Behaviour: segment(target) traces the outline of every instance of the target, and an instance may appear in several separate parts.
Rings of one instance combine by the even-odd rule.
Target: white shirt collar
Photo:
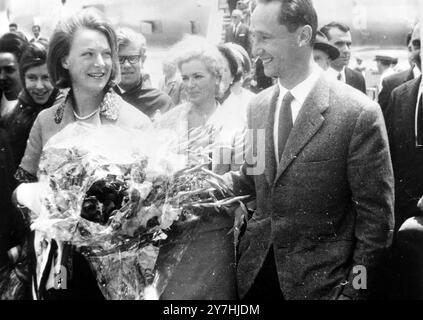
[[[292,105],[291,103],[293,120],[294,123],[299,112],[307,97],[315,85],[322,72],[322,71],[315,62],[313,65],[311,74],[303,81],[293,88],[294,89],[289,90],[282,86],[278,79],[278,84],[280,91],[277,108],[279,111],[283,98],[288,91],[290,91],[294,98]]]
[[[303,81],[293,88],[294,89],[289,90],[282,86],[278,79],[278,84],[280,91],[276,108],[275,113],[273,131],[274,143],[274,147],[276,159],[278,159],[278,131],[279,117],[281,105],[283,98],[288,91],[293,95],[294,99],[291,104],[292,118],[294,124],[303,105],[306,99],[316,84],[319,78],[323,71],[317,64],[313,63],[312,71],[310,75]]]
[[[338,79],[338,74],[341,74],[341,81],[345,83],[346,82],[345,67],[340,71],[338,71],[331,67],[329,67],[325,72],[331,77],[336,80]]]
[[[421,72],[417,66],[415,65],[412,70],[414,77],[414,79],[418,78],[421,74]]]

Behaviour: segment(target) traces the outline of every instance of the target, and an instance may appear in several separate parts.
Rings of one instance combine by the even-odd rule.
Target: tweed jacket
[[[279,93],[278,85],[268,88],[253,99],[248,110],[248,128],[257,134],[254,140],[261,141],[257,136],[264,131],[265,142],[254,146],[249,138],[254,136],[248,133],[246,162],[240,171],[226,176],[237,194],[252,194],[256,195],[257,209],[247,223],[246,231],[240,243],[240,257],[237,274],[239,295],[245,296],[259,272],[269,249],[273,246],[280,286],[285,299],[336,299],[341,293],[355,299],[366,296],[366,290],[353,289],[354,266],[365,266],[370,278],[374,273],[381,255],[392,242],[394,194],[394,181],[386,130],[380,107],[363,94],[338,81],[334,80],[323,74],[304,102],[287,142],[280,163],[276,164],[273,140],[274,109]],[[251,156],[264,153],[264,170],[258,170],[262,166],[253,163]]]

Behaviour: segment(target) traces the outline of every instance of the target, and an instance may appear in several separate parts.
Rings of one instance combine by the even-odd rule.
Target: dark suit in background
[[[397,73],[385,78],[382,82],[382,89],[378,97],[378,102],[381,107],[382,111],[385,112],[388,105],[390,96],[393,90],[402,84],[406,82],[414,79],[413,68],[402,72]]]
[[[251,57],[251,50],[250,31],[248,26],[243,23],[240,23],[240,24],[235,32],[233,24],[228,25],[226,29],[225,38],[225,43],[228,42],[232,42],[238,44],[244,48],[246,50],[250,57]]]
[[[345,70],[346,83],[351,86],[359,90],[365,94],[366,94],[366,85],[365,80],[362,74],[361,73],[346,67]]]
[[[417,205],[418,201],[423,194],[423,147],[416,146],[415,127],[416,108],[420,83],[422,76],[402,84],[393,91],[385,114],[395,178],[395,230],[398,231],[395,238],[393,249],[393,268],[396,273],[393,281],[395,298],[418,299],[423,299],[423,223],[422,212],[418,210]]]
[[[386,131],[382,114],[378,105],[364,95],[340,82],[322,75],[302,106],[289,137],[280,162],[276,164],[273,140],[273,112],[279,93],[279,86],[274,86],[262,92],[251,102],[248,114],[248,129],[265,131],[265,172],[254,174],[247,174],[248,166],[244,165],[239,173],[230,173],[234,189],[239,193],[256,194],[257,208],[249,221],[239,249],[238,280],[239,295],[242,299],[254,285],[269,251],[273,247],[278,280],[284,299],[337,299],[341,294],[354,299],[363,297],[376,287],[374,279],[378,274],[379,260],[391,241],[393,225],[393,176]],[[368,290],[356,290],[353,286],[354,275],[353,268],[360,265],[366,267],[368,274]],[[251,147],[252,143],[248,140],[247,145]]]

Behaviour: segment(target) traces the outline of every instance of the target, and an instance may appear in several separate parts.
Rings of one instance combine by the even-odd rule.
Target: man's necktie
[[[278,159],[280,162],[288,138],[293,126],[292,112],[291,107],[291,102],[295,99],[290,92],[287,92],[283,98],[281,106],[279,115],[278,134]]]
[[[338,73],[337,78],[340,82],[342,80],[342,76],[341,73]]]
[[[420,96],[417,113],[417,145],[422,146],[423,146],[423,107],[422,96]]]

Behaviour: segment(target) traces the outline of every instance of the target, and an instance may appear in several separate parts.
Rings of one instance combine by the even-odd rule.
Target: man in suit
[[[417,78],[420,74],[418,67],[415,64],[413,60],[413,54],[410,54],[410,59],[411,65],[410,69],[394,74],[383,79],[382,84],[382,89],[379,94],[378,98],[378,102],[381,107],[383,112],[385,112],[388,105],[390,96],[393,90],[402,84],[413,79]],[[407,35],[407,45],[412,51],[411,44],[411,33]]]
[[[340,51],[340,55],[338,59],[332,61],[331,67],[328,71],[333,77],[361,91],[366,94],[366,87],[365,80],[362,74],[349,68],[348,65],[350,61],[352,40],[350,29],[348,26],[337,22],[332,22],[322,27],[320,31],[325,34],[331,44],[337,47]]]
[[[239,258],[237,274],[240,299],[350,299],[363,298],[376,288],[374,280],[378,273],[377,268],[380,257],[390,244],[393,226],[393,175],[386,131],[382,114],[378,105],[363,94],[328,76],[313,62],[313,45],[317,28],[317,16],[310,0],[260,0],[252,16],[253,52],[262,58],[266,75],[278,78],[278,84],[259,93],[251,102],[248,111],[247,158],[240,171],[226,174],[224,178],[237,194],[255,194],[257,207],[248,222],[239,247]],[[367,290],[358,284],[359,270],[367,270]],[[253,157],[259,158],[255,164]]]
[[[233,10],[231,15],[232,23],[227,26],[225,34],[225,42],[232,42],[241,45],[247,52],[251,56],[250,32],[249,28],[246,24],[242,23],[242,12],[237,9]]]
[[[393,90],[385,115],[392,157],[395,179],[395,230],[399,232],[395,235],[394,248],[394,265],[398,274],[397,282],[398,286],[395,290],[400,298],[423,299],[423,214],[418,207],[418,201],[423,195],[423,168],[422,164],[423,158],[423,124],[422,93],[420,88],[422,76],[405,83]],[[413,59],[417,67],[421,70],[420,45],[420,26],[416,25],[413,32],[411,41],[412,45]]]

